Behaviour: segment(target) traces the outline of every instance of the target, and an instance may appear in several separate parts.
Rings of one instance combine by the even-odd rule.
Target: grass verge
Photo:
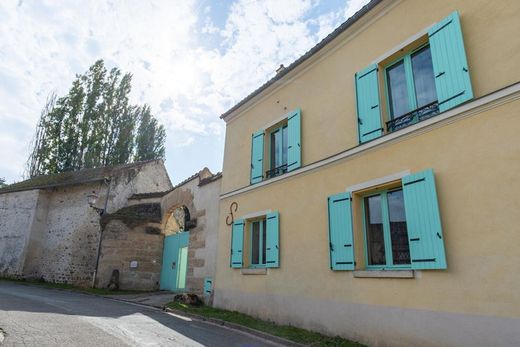
[[[35,285],[47,288],[62,289],[79,292],[88,293],[99,295],[123,295],[138,294],[147,293],[146,291],[130,290],[120,290],[114,291],[102,288],[87,288],[77,287],[69,284],[59,283],[53,283],[41,281],[34,281],[22,280],[7,278],[0,278],[0,281],[5,281],[28,285]]]
[[[175,302],[167,304],[167,307],[184,312],[199,315],[205,317],[219,319],[228,322],[237,324],[273,335],[299,343],[311,346],[326,346],[349,347],[362,347],[364,345],[338,337],[330,337],[314,332],[291,326],[283,325],[278,325],[272,322],[262,320],[234,311],[229,311],[206,306],[192,306]]]

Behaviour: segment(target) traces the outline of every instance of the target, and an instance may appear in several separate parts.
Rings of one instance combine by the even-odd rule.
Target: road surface
[[[147,307],[84,294],[0,281],[0,328],[6,335],[1,347],[14,346],[166,346],[223,346],[227,347],[238,346],[280,346],[275,343],[247,334],[212,324],[178,316]]]

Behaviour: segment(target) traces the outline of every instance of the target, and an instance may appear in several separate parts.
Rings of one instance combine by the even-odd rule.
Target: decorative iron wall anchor
[[[226,218],[226,223],[229,227],[230,226],[234,223],[234,217],[233,213],[238,211],[238,203],[236,202],[232,202],[230,206],[230,212],[228,216]]]

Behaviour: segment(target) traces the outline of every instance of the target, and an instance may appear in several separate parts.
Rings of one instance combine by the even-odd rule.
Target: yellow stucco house
[[[221,116],[227,125],[220,206],[219,238],[214,300],[216,306],[333,335],[339,335],[371,345],[464,346],[520,346],[520,222],[520,18],[520,1],[449,0],[374,0],[299,59]]]

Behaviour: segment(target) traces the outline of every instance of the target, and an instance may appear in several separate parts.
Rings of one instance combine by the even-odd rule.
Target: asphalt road
[[[174,346],[272,346],[277,344],[251,335],[215,325],[178,316],[155,309],[74,292],[63,291],[0,281],[0,327],[6,334],[2,346]]]

